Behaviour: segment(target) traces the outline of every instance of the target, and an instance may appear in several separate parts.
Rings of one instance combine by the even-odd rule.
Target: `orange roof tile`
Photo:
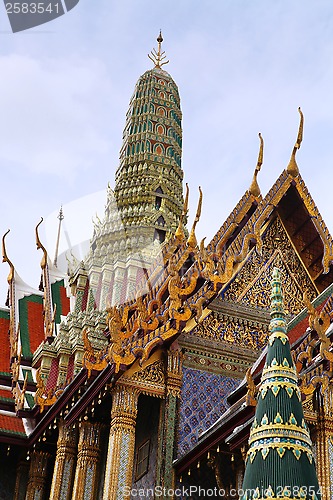
[[[15,416],[11,416],[5,415],[0,414],[0,430],[3,432],[13,434],[21,434],[26,435],[22,420],[21,418]]]

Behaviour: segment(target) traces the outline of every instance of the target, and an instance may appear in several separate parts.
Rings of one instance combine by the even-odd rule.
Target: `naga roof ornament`
[[[299,173],[298,164],[297,166],[296,159],[296,153],[298,149],[300,149],[303,137],[303,131],[304,119],[303,114],[300,107],[298,109],[300,116],[300,121],[297,139],[291,155],[290,161],[286,169],[288,173],[289,174],[293,177],[297,177]]]
[[[42,271],[42,282],[44,294],[43,306],[44,310],[44,319],[45,335],[45,339],[53,337],[54,327],[54,323],[56,310],[53,311],[52,303],[51,288],[50,277],[48,265],[48,256],[47,252],[45,248],[41,242],[39,236],[38,229],[40,225],[43,221],[43,216],[40,221],[37,225],[35,229],[36,239],[36,243],[37,249],[41,249],[43,252],[43,256],[40,264]]]
[[[189,237],[187,241],[188,246],[192,247],[193,248],[197,246],[197,242],[195,234],[195,230],[196,226],[200,219],[202,206],[202,191],[200,185],[199,188],[199,198],[197,210],[195,218],[192,227]]]
[[[158,47],[157,52],[155,48],[152,49],[151,54],[148,54],[149,59],[155,64],[155,68],[160,68],[164,65],[169,63],[169,59],[165,61],[166,58],[165,51],[161,51],[161,45],[163,41],[163,40],[161,29],[158,38],[157,36]]]
[[[250,194],[252,194],[255,198],[259,197],[261,193],[260,188],[257,181],[257,177],[258,173],[260,170],[263,163],[263,156],[264,142],[260,132],[259,134],[260,146],[257,163],[250,188],[249,189]]]
[[[272,278],[270,337],[269,336],[266,360],[258,393],[255,417],[251,428],[249,442],[243,486],[243,495],[240,500],[261,500],[270,498],[279,499],[289,498],[298,499],[316,500],[321,497],[313,459],[312,444],[308,428],[305,421],[303,412],[296,368],[292,359],[287,331],[280,274],[279,269],[274,268]]]
[[[189,187],[187,182],[186,184],[186,193],[183,208],[182,214],[181,214],[178,227],[175,233],[176,238],[181,239],[185,238],[184,237],[184,225],[185,225],[188,212],[189,191]]]
[[[3,257],[2,261],[4,264],[4,262],[8,263],[9,267],[10,267],[10,271],[8,275],[7,280],[8,284],[11,285],[13,281],[15,272],[14,266],[10,260],[7,255],[5,243],[5,239],[8,234],[10,231],[10,229],[8,229],[6,233],[3,235],[2,240],[2,257]]]
[[[2,242],[2,255],[3,257],[2,262],[8,263],[10,270],[8,275],[7,280],[9,287],[8,299],[8,303],[10,310],[10,321],[9,330],[10,346],[11,368],[13,368],[13,364],[18,360],[18,345],[19,329],[19,325],[17,325],[16,316],[17,316],[15,294],[15,270],[14,266],[11,261],[8,257],[6,249],[5,239],[11,229],[7,229],[9,230],[3,235]]]

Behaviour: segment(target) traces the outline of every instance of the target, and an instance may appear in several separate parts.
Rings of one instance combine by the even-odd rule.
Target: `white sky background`
[[[193,219],[198,196],[197,187],[201,184],[204,195],[203,212],[197,231],[198,237],[208,236],[206,242],[213,236],[250,184],[256,163],[259,145],[258,132],[262,133],[265,143],[264,164],[259,175],[259,183],[264,195],[287,165],[296,139],[299,121],[297,107],[301,106],[305,116],[304,139],[297,158],[301,173],[329,229],[333,232],[333,215],[331,210],[333,139],[333,0],[254,0],[204,0],[82,0],[72,11],[52,22],[25,32],[12,34],[4,7],[0,4],[0,168],[1,175],[0,215],[0,236],[11,227],[7,240],[7,252],[21,277],[35,288],[39,284],[41,252],[36,250],[34,233],[35,223],[74,200],[106,189],[109,180],[113,188],[127,107],[139,75],[153,66],[146,54],[156,45],[157,32],[162,28],[164,39],[163,47],[170,61],[166,68],[179,86],[183,115],[183,168],[191,189],[190,224]],[[97,211],[102,219],[105,197],[101,195],[97,208],[94,201],[84,201],[86,215],[78,209],[77,224],[85,239],[93,232],[91,217]],[[8,264],[0,265],[0,304],[5,301]],[[53,259],[57,225],[52,238],[41,238]],[[66,227],[75,240],[74,229]]]

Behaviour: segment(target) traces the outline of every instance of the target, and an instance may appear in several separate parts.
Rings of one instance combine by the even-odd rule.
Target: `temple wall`
[[[239,379],[228,377],[190,368],[183,366],[183,381],[178,430],[178,456],[182,456],[186,453],[197,443],[199,435],[211,426],[221,415],[227,407],[226,398],[239,384]]]

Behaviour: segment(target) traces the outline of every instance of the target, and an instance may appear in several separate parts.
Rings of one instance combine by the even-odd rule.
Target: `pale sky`
[[[35,288],[39,282],[41,253],[35,250],[34,229],[41,216],[50,220],[49,215],[77,199],[105,190],[109,181],[113,188],[126,112],[136,81],[152,64],[147,55],[154,46],[160,27],[164,37],[163,47],[171,62],[165,68],[178,84],[183,112],[183,169],[191,190],[191,223],[195,213],[198,185],[202,186],[204,197],[202,216],[197,231],[198,237],[213,236],[250,184],[256,163],[259,145],[258,132],[262,133],[265,142],[264,163],[259,178],[262,194],[266,193],[288,163],[296,139],[299,121],[297,107],[301,105],[305,119],[303,144],[297,156],[300,171],[329,229],[333,233],[333,214],[330,206],[331,198],[333,142],[333,0],[216,0],[212,1],[186,0],[82,0],[72,11],[48,24],[12,35],[4,7],[0,4],[0,100],[1,236],[9,227],[11,231],[7,238],[7,252],[21,277]],[[91,215],[97,211],[102,219],[104,198],[100,194],[98,206],[77,214],[77,225],[85,236],[92,233]],[[8,266],[0,265],[0,305],[5,301]],[[49,236],[45,242],[53,259],[55,241]]]

